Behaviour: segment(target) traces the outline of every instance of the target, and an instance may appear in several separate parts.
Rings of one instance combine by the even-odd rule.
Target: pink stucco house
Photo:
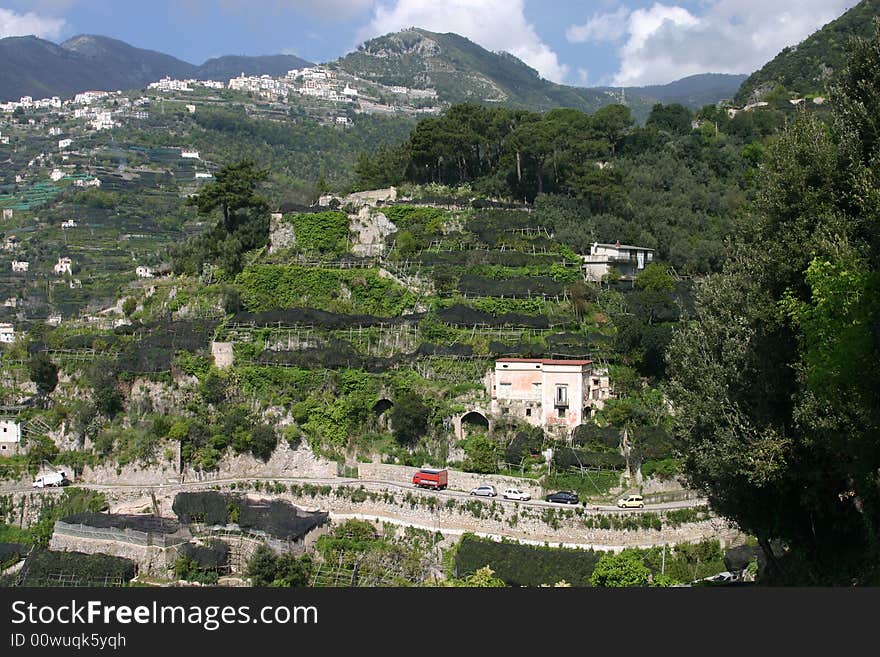
[[[603,369],[595,368],[591,360],[532,359],[526,358],[503,358],[496,361],[494,370],[484,379],[488,395],[491,399],[490,412],[499,416],[510,415],[551,432],[568,438],[576,427],[588,421],[611,395],[608,373]]]

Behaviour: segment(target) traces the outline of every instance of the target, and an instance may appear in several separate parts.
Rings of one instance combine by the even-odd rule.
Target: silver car
[[[482,485],[475,488],[470,491],[470,495],[477,496],[495,497],[497,494],[495,487],[491,485]]]

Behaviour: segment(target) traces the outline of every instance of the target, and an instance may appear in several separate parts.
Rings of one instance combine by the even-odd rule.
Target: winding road
[[[500,496],[492,498],[471,495],[465,491],[450,489],[440,491],[425,489],[392,481],[335,477],[321,478],[287,477],[231,477],[229,478],[215,478],[182,482],[171,482],[151,484],[133,483],[100,484],[87,482],[75,482],[75,486],[101,491],[148,490],[185,490],[190,488],[197,489],[201,487],[235,483],[263,481],[273,483],[325,485],[337,486],[342,485],[358,487],[362,486],[368,490],[383,491],[393,490],[428,496],[443,498],[478,500],[487,504],[493,502],[507,506],[521,505],[529,507],[570,508],[581,508],[593,512],[641,513],[704,506],[708,504],[707,500],[699,498],[650,504],[647,500],[644,509],[620,509],[616,505],[585,503],[575,505],[552,503],[541,500],[520,501],[506,500]],[[35,489],[31,486],[19,484],[10,486],[0,485],[0,494],[48,491],[53,489]]]

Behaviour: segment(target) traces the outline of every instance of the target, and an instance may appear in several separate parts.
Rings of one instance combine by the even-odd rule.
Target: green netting
[[[217,323],[212,320],[166,320],[128,327],[121,332],[133,332],[137,337],[135,342],[123,349],[116,360],[120,371],[149,373],[167,371],[171,369],[173,359],[177,351],[186,351],[194,353],[205,352],[209,349]]]
[[[549,322],[546,316],[534,316],[509,313],[495,315],[460,304],[455,304],[447,308],[438,311],[437,316],[444,323],[462,326],[484,325],[489,326],[512,326],[541,329],[549,328]]]
[[[225,542],[216,539],[207,541],[204,545],[189,543],[183,544],[180,548],[180,555],[194,561],[202,568],[209,569],[215,569],[226,565],[228,561],[230,551],[228,546]]]
[[[96,528],[102,528],[129,529],[147,533],[172,534],[179,530],[180,524],[176,520],[145,514],[116,514],[84,512],[62,518],[62,522],[69,524],[83,525]]]
[[[137,573],[137,565],[129,559],[101,554],[87,554],[79,552],[59,552],[44,550],[31,552],[21,570],[21,586],[113,586],[123,585],[130,581]]]
[[[532,296],[561,296],[564,291],[565,285],[548,276],[517,276],[499,280],[481,276],[465,274],[459,277],[458,289],[461,293],[476,296],[485,296],[523,298],[528,298]]]
[[[314,528],[324,524],[329,516],[324,512],[306,512],[287,502],[279,500],[266,501],[251,500],[241,495],[205,491],[207,492],[178,493],[175,497],[172,508],[182,523],[203,523],[207,525],[223,525],[236,524],[243,529],[264,532],[274,537],[286,540],[298,540]]]
[[[354,315],[334,313],[312,308],[297,307],[293,308],[256,313],[240,312],[232,317],[231,324],[238,324],[260,326],[285,326],[289,327],[306,326],[317,326],[329,330],[359,327],[390,326],[405,324],[416,324],[423,318],[425,314],[414,314],[395,317],[380,317],[369,315]]]

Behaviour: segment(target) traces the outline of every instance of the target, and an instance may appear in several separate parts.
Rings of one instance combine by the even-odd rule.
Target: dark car
[[[579,503],[579,499],[576,493],[569,491],[561,491],[549,494],[544,498],[548,502],[571,504],[575,505]]]

